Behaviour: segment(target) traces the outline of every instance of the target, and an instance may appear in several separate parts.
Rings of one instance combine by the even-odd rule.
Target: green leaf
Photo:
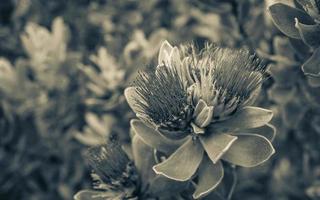
[[[227,134],[217,134],[213,133],[208,136],[207,135],[201,136],[200,135],[200,140],[206,152],[213,163],[217,163],[218,161],[223,155],[230,147],[235,141],[237,138],[238,137]]]
[[[278,29],[291,38],[300,39],[300,35],[298,29],[295,28],[295,18],[300,19],[298,20],[306,24],[314,24],[313,20],[308,14],[301,10],[296,8],[291,7],[287,5],[281,3],[277,3],[272,5],[268,8],[268,9],[275,24],[278,28]]]
[[[196,189],[193,195],[193,199],[198,199],[203,197],[207,195],[211,192],[219,185],[223,178],[224,174],[224,170],[221,162],[220,161],[215,164],[214,164],[205,156],[204,155],[203,161],[200,166],[199,171],[199,178],[198,182],[196,186]]]
[[[244,134],[237,134],[238,138],[229,149],[222,157],[222,159],[231,163],[237,165],[244,167],[254,167],[261,164],[269,159],[275,152],[275,151],[270,141],[266,138],[260,135],[243,133]]]
[[[90,190],[82,190],[75,194],[74,196],[74,200],[104,200],[109,197],[110,198],[114,197],[114,193],[113,195],[111,192],[105,191],[105,192]]]
[[[139,120],[134,119],[130,122],[132,129],[132,131],[141,137],[142,140],[147,144],[153,148],[164,153],[171,153],[177,149],[180,145],[182,145],[185,140],[171,140],[162,136],[159,132],[151,127],[147,126],[146,124]]]
[[[254,128],[262,126],[266,124],[271,120],[273,116],[273,112],[271,110],[263,109],[263,108],[247,106],[238,111],[234,114],[230,118],[223,121],[214,123],[209,126],[208,131],[213,133],[226,132],[231,132],[243,129],[250,128]]]
[[[305,74],[308,75],[315,77],[320,77],[320,47],[318,47],[313,53],[313,55],[302,65],[302,69]],[[319,35],[318,37],[320,37]]]
[[[148,183],[154,178],[156,174],[153,172],[152,167],[157,163],[155,163],[153,150],[151,147],[144,143],[142,139],[137,135],[135,135],[132,140],[132,151],[135,164],[140,176],[142,184],[142,188],[143,188],[147,187]]]
[[[201,145],[198,140],[194,141],[192,137],[189,137],[187,141],[178,149],[166,160],[161,163],[154,166],[153,168],[156,173],[177,181],[186,181],[190,179],[195,173],[202,159],[204,151]]]
[[[299,22],[299,21],[296,17],[295,22],[295,26],[299,31],[301,38],[306,44],[312,47],[316,47],[320,46],[320,36],[319,38],[320,32],[320,26],[319,24],[307,25]]]
[[[246,133],[250,133],[264,136],[266,138],[271,141],[273,141],[276,135],[276,129],[273,125],[269,124],[264,125],[264,126],[251,129],[246,129],[239,131],[240,134],[244,132]],[[232,135],[237,135],[237,133],[233,133]]]

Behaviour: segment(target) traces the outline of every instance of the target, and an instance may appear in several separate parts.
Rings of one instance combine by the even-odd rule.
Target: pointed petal
[[[204,136],[200,137],[200,140],[206,152],[213,163],[217,163],[217,162],[230,147],[231,147],[232,143],[234,143],[237,138],[238,137],[226,134],[216,134],[214,133],[209,136]]]
[[[302,69],[305,74],[307,75],[320,77],[320,58],[319,60],[320,54],[320,47],[318,47],[313,53],[313,55],[302,65]]]
[[[239,131],[239,133],[232,133],[232,135],[236,135],[235,136],[240,133],[240,134],[243,133],[250,133],[264,136],[266,138],[270,141],[273,141],[276,135],[276,129],[273,125],[269,124],[267,124],[261,127],[250,129],[246,129]]]
[[[307,25],[299,22],[299,21],[296,17],[295,22],[295,26],[299,31],[301,38],[305,43],[312,47],[318,47],[320,44],[320,36],[319,38],[320,32],[320,26],[319,24]]]
[[[190,179],[195,173],[198,168],[203,156],[204,151],[202,147],[198,141],[194,141],[191,137],[178,149],[166,160],[161,163],[154,166],[153,168],[156,173],[177,181],[186,181]]]
[[[147,126],[146,124],[139,120],[133,119],[130,123],[133,131],[138,135],[139,135],[144,142],[153,148],[159,151],[166,153],[171,153],[177,149],[178,147],[182,145],[185,140],[171,140],[162,136],[160,133],[151,127]]]
[[[238,138],[229,149],[222,157],[222,159],[231,163],[237,165],[244,167],[253,167],[261,164],[269,159],[275,152],[275,151],[270,141],[264,137],[259,135],[253,134],[246,134],[242,133],[244,134],[237,134]]]
[[[219,185],[223,178],[224,174],[224,170],[221,162],[220,161],[215,164],[214,164],[206,157],[204,157],[204,159],[199,169],[199,180],[194,193],[193,196],[194,199],[198,199],[203,197],[207,195],[211,192]]]
[[[138,99],[139,100],[140,99],[139,95],[138,95],[136,90],[135,87],[129,87],[124,90],[124,94],[128,104],[129,104],[130,108],[132,109],[135,114],[139,113],[138,110],[136,103]]]
[[[263,108],[247,106],[238,111],[231,117],[230,118],[223,121],[214,123],[210,125],[209,130],[209,132],[216,132],[214,133],[222,132],[226,132],[235,131],[248,128],[254,128],[262,126],[266,124],[271,120],[273,116],[273,112],[271,110],[263,109]]]
[[[161,46],[159,52],[158,61],[158,65],[163,65],[161,64],[167,63],[169,56],[171,53],[171,52],[173,49],[172,45],[166,40],[161,44]]]
[[[307,14],[303,11],[289,6],[281,3],[278,3],[271,5],[268,9],[275,24],[278,28],[278,29],[291,38],[300,39],[300,35],[298,29],[295,28],[295,18],[297,18],[302,22],[306,24],[314,24],[314,22],[312,18]]]

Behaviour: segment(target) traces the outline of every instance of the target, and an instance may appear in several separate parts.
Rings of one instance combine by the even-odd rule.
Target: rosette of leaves
[[[75,200],[90,200],[115,199],[125,200],[146,199],[150,200],[161,199],[175,199],[180,197],[179,190],[184,183],[175,182],[162,176],[157,175],[153,172],[151,167],[155,162],[153,154],[153,149],[144,143],[138,135],[134,135],[132,141],[132,149],[128,149],[127,154],[116,140],[109,140],[104,144],[89,148],[85,153],[85,157],[89,164],[93,169],[92,177],[93,181],[93,189],[85,189],[78,192],[74,197]]]
[[[320,30],[320,0],[296,0],[299,4],[297,8],[292,7],[285,4],[279,3],[274,4],[269,7],[269,11],[276,26],[286,35],[291,38],[293,44],[297,51],[303,52],[306,56],[303,62],[302,70],[307,77],[309,82],[310,86],[315,87],[320,87],[320,62],[319,58],[320,54],[320,36],[319,38]],[[303,9],[298,8],[302,7]]]
[[[222,180],[224,175],[223,165],[236,165],[246,167],[254,167],[268,160],[274,152],[271,142],[274,136],[275,130],[269,123],[272,117],[272,111],[251,106],[258,95],[263,78],[265,67],[258,58],[249,54],[246,50],[235,50],[208,45],[199,52],[192,46],[173,47],[166,40],[160,49],[157,66],[155,72],[141,72],[133,85],[125,90],[125,95],[129,104],[140,120],[132,120],[131,125],[132,129],[149,145],[165,156],[152,168],[156,173],[177,181],[194,181],[195,189],[192,198],[200,198],[206,196],[217,187]]]

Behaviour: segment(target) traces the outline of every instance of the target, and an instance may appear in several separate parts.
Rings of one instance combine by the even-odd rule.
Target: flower
[[[291,38],[296,39],[290,41],[299,53],[305,51],[304,54],[307,54],[302,66],[302,70],[307,77],[309,82],[310,86],[315,87],[320,87],[320,58],[319,60],[320,52],[320,36],[319,38],[320,30],[320,0],[298,0],[298,3],[302,6],[304,10],[292,7],[281,3],[277,3],[269,6],[269,11],[274,22],[278,29],[286,35]]]
[[[86,153],[85,157],[94,171],[91,177],[95,180],[94,187],[95,190],[83,190],[79,192],[75,195],[75,199],[79,200],[92,199],[117,199],[136,199],[136,195],[138,182],[138,173],[132,161],[128,157],[121,147],[117,142],[110,141],[106,144],[105,144],[89,148]]]
[[[233,164],[246,167],[251,167],[261,164],[270,158],[274,151],[270,141],[274,136],[275,130],[273,126],[267,123],[272,119],[272,111],[250,106],[256,98],[262,82],[265,68],[261,61],[245,50],[234,50],[227,48],[220,48],[209,44],[198,53],[193,45],[179,47],[173,47],[166,40],[161,47],[158,59],[158,65],[155,72],[140,72],[133,86],[125,89],[125,95],[130,106],[136,114],[143,121],[131,120],[131,126],[144,142],[159,151],[163,152],[169,157],[165,160],[152,167],[156,173],[177,181],[188,181],[198,176],[196,187],[193,197],[200,198],[212,191],[221,181],[224,175],[221,159]]]

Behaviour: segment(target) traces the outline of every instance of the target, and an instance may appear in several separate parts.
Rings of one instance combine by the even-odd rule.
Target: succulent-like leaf
[[[247,129],[239,131],[240,134],[244,132],[249,133],[249,132],[253,134],[261,135],[268,139],[268,140],[273,141],[276,135],[276,129],[274,125],[268,124],[264,125],[264,126],[251,129]],[[236,136],[239,133],[233,133],[232,135]]]
[[[205,135],[200,137],[200,140],[206,152],[213,163],[217,163],[218,161],[229,148],[231,147],[232,143],[234,143],[237,138],[238,137],[227,134],[216,134],[214,133],[208,136]]]
[[[288,36],[293,38],[300,39],[300,35],[298,29],[295,28],[295,18],[299,19],[302,23],[309,24],[314,24],[314,22],[312,18],[307,14],[303,11],[289,6],[281,3],[277,3],[272,5],[268,8],[268,9],[275,24],[279,29],[281,31]]]
[[[229,149],[222,157],[222,159],[231,163],[237,165],[244,167],[254,167],[261,164],[269,159],[275,152],[275,151],[270,141],[266,138],[260,135],[243,133],[244,134],[238,134],[237,136],[238,138]]]
[[[227,132],[239,130],[247,128],[254,128],[262,126],[266,124],[271,120],[273,116],[273,112],[270,110],[265,109],[257,107],[247,106],[238,111],[232,116],[230,118],[220,122],[213,123],[209,128],[209,132]]]
[[[157,131],[151,127],[148,126],[141,121],[139,120],[134,119],[130,121],[132,129],[137,135],[139,135],[144,142],[153,148],[159,151],[166,153],[171,153],[176,150],[179,146],[183,144],[184,140],[178,141],[180,140],[174,140],[174,141],[164,137]]]
[[[199,178],[198,182],[196,186],[196,189],[193,195],[193,199],[198,199],[203,197],[207,195],[212,191],[219,185],[223,178],[224,174],[224,170],[221,162],[220,161],[215,164],[209,159],[205,156],[204,155],[203,161],[199,169]]]
[[[302,65],[302,69],[305,74],[308,75],[313,76],[320,77],[320,47],[318,47],[313,53],[313,55]]]
[[[144,143],[142,139],[137,135],[136,134],[132,140],[132,151],[135,164],[136,167],[139,173],[141,179],[142,187],[143,188],[147,187],[148,183],[155,177],[155,174],[151,168],[155,163],[154,157],[153,150],[151,147]]]
[[[296,17],[295,22],[295,26],[299,31],[301,38],[305,43],[312,47],[316,47],[320,46],[320,36],[319,38],[320,32],[320,24],[307,25],[299,22],[299,21]]]
[[[199,166],[203,156],[204,151],[202,146],[198,140],[193,140],[190,136],[187,141],[178,149],[166,160],[154,166],[153,168],[156,173],[177,181],[186,181],[190,179],[195,173]]]

